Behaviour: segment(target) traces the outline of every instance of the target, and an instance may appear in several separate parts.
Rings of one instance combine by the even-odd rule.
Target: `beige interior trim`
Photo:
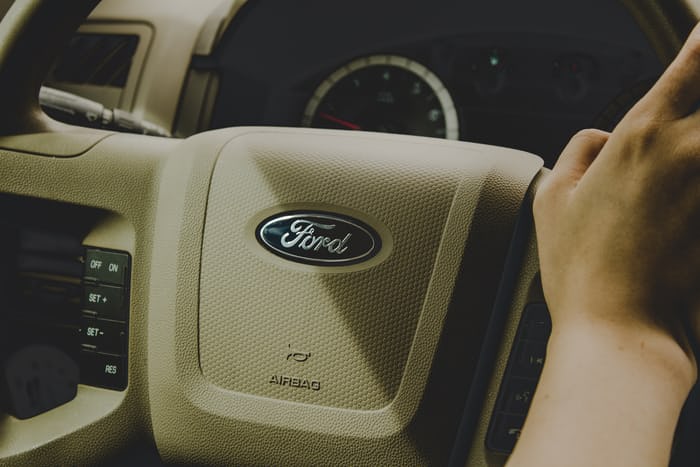
[[[52,83],[51,86],[97,101],[110,108],[117,108],[132,111],[134,100],[146,60],[148,51],[150,50],[154,32],[151,26],[145,23],[126,23],[88,22],[79,28],[78,33],[97,34],[119,34],[134,35],[139,37],[139,43],[134,54],[126,83],[123,89],[111,87],[72,84],[68,83]]]
[[[664,64],[670,63],[685,40],[688,32],[697,19],[697,14],[700,9],[700,0],[682,0],[675,2],[660,2],[656,0],[620,0],[634,18],[645,33],[656,53]]]
[[[11,6],[13,2],[13,0],[0,0],[0,19],[2,19]]]
[[[8,415],[0,416],[0,465],[88,465],[101,462],[118,451],[152,436],[147,395],[147,327],[149,307],[148,299],[153,238],[152,233],[158,189],[160,167],[179,141],[119,134],[106,138],[77,158],[47,158],[16,151],[2,151],[0,159],[0,193],[45,199],[98,208],[110,214],[96,224],[84,242],[95,246],[126,251],[133,255],[132,273],[128,388],[123,393],[79,385],[78,397],[62,407],[28,420],[17,420]]]
[[[685,0],[684,2],[687,6],[689,10],[693,12],[696,16],[700,15],[700,0]]]
[[[193,52],[199,47],[204,50],[213,44],[217,34],[211,33],[212,15],[226,7],[231,15],[235,13],[240,2],[233,3],[229,0],[103,0],[95,9],[88,19],[92,23],[110,23],[109,30],[116,31],[120,30],[118,24],[124,24],[126,32],[136,24],[147,24],[153,31],[152,41],[147,52],[148,58],[143,67],[133,99],[131,110],[139,117],[168,129],[172,129],[182,89]],[[204,32],[207,39],[200,38]],[[216,25],[216,31],[220,29],[221,25]],[[224,17],[221,24],[226,21]]]
[[[0,100],[2,107],[0,114],[0,132],[4,135],[47,131],[57,126],[47,118],[39,106],[38,97],[40,88],[57,56],[92,9],[97,0],[78,0],[68,3],[49,2],[38,0],[24,0],[14,2],[0,23]]]
[[[0,150],[17,151],[38,155],[54,157],[74,157],[86,152],[102,140],[112,134],[111,132],[89,129],[83,129],[75,127],[70,127],[71,131],[66,131],[65,133],[47,132],[41,133],[6,136],[0,136]]]
[[[226,31],[227,28],[239,10],[248,0],[227,0],[220,3],[219,7],[212,11],[203,28],[194,49],[194,54],[199,55],[210,55],[218,42]]]

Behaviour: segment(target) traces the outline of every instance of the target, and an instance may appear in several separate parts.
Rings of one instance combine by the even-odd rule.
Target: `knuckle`
[[[575,139],[593,143],[597,143],[606,138],[606,133],[600,130],[587,128],[580,130],[574,135],[572,139]]]
[[[674,139],[674,145],[667,150],[673,154],[672,160],[677,167],[688,175],[697,176],[700,169],[700,136],[694,132],[687,132],[685,128],[677,133]]]
[[[659,133],[661,129],[661,123],[657,120],[648,116],[644,116],[637,119],[633,126],[633,132],[634,136],[648,138],[655,138]]]
[[[541,183],[535,193],[533,201],[533,213],[535,218],[539,218],[541,214],[547,211],[550,206],[551,200],[555,197],[552,188],[552,175],[550,172]]]
[[[684,47],[684,53],[688,59],[696,63],[697,60],[700,60],[700,30],[695,29],[688,38]]]
[[[675,173],[678,180],[690,179],[697,183],[697,178],[700,173],[700,158],[698,152],[698,145],[692,142],[690,143],[680,143],[679,147],[676,148],[676,155],[670,159],[672,164],[673,173]]]
[[[648,116],[639,116],[627,123],[628,138],[628,142],[636,152],[643,152],[647,151],[658,143],[663,127],[663,123],[655,119]]]

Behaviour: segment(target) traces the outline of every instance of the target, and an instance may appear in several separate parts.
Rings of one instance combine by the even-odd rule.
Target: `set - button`
[[[114,354],[122,354],[126,348],[127,343],[126,338],[126,331],[123,323],[102,319],[98,319],[88,315],[83,314],[80,321],[79,330],[81,346],[85,349]]]
[[[490,450],[508,454],[512,451],[519,436],[532,400],[545,361],[547,341],[551,332],[551,320],[546,305],[542,303],[534,303],[527,306],[522,315],[506,369],[500,388],[495,408],[491,420],[487,437],[487,446]]]
[[[81,352],[80,357],[81,383],[105,388],[121,390],[125,389],[127,384],[127,371],[128,337],[130,256],[126,253],[87,247],[86,251],[83,281],[82,312],[78,330]]]

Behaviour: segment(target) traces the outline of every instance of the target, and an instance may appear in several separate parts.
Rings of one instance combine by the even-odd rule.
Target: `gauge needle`
[[[361,130],[361,127],[359,125],[346,121],[323,112],[319,113],[319,115],[322,118],[329,121],[340,125],[346,128],[353,130]]]

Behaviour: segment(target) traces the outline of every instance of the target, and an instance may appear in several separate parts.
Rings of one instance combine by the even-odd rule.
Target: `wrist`
[[[559,321],[555,320],[547,352],[547,361],[572,359],[573,362],[585,360],[594,366],[597,359],[601,364],[611,369],[617,368],[626,377],[637,377],[649,381],[645,384],[664,384],[674,388],[680,397],[685,398],[697,379],[697,369],[695,359],[685,339],[682,329],[670,329],[654,324],[631,320],[589,319],[580,318],[575,320]]]
[[[668,464],[674,432],[678,417],[695,377],[694,363],[672,337],[652,327],[637,329],[602,323],[558,322],[553,327],[544,367],[521,435],[508,465],[531,466],[558,466],[565,462],[570,466],[610,465],[659,466]]]

